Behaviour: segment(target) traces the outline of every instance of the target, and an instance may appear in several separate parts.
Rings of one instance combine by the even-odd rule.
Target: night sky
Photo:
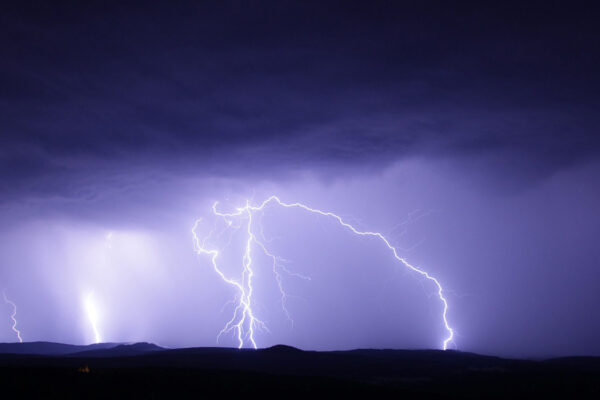
[[[89,307],[103,342],[151,341],[166,346],[237,346],[234,334],[216,335],[231,318],[237,291],[218,277],[207,256],[195,253],[191,230],[199,217],[203,235],[220,223],[210,209],[217,200],[222,213],[274,196],[338,214],[361,230],[381,232],[407,261],[440,280],[449,305],[447,319],[456,333],[450,348],[506,356],[600,355],[600,133],[600,14],[592,2],[552,1],[502,2],[230,2],[31,2],[12,2],[0,6],[0,287],[19,309],[16,316],[24,341],[95,342]],[[256,229],[291,272],[281,275],[291,319],[285,315],[269,259],[256,255],[254,310],[268,328],[254,334],[259,348],[282,343],[308,349],[393,348],[439,348],[446,334],[435,287],[397,262],[380,240],[358,237],[326,217],[271,206],[258,216]],[[213,236],[213,244],[223,249],[222,265],[230,278],[242,278],[243,229],[229,238]],[[14,341],[10,305],[0,301],[0,341]]]

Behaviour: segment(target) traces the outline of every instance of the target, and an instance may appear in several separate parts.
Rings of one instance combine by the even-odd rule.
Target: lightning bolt
[[[447,318],[448,308],[448,302],[444,295],[443,287],[437,279],[425,271],[411,264],[399,255],[397,250],[383,234],[376,232],[359,230],[335,213],[312,208],[302,203],[285,203],[276,196],[271,196],[258,205],[253,207],[247,200],[245,207],[236,208],[236,212],[228,213],[220,212],[217,208],[218,202],[214,203],[212,209],[214,215],[224,220],[230,228],[236,219],[246,218],[247,240],[242,262],[243,270],[241,281],[227,277],[218,265],[219,250],[208,248],[206,243],[213,234],[211,230],[208,236],[201,240],[196,232],[201,221],[197,219],[192,228],[194,248],[197,254],[209,256],[214,269],[223,281],[237,289],[238,293],[235,301],[236,305],[232,317],[218,335],[217,341],[224,333],[235,332],[238,339],[238,348],[242,348],[247,341],[256,349],[257,345],[254,335],[257,329],[268,330],[265,324],[256,317],[252,307],[252,298],[253,292],[252,279],[254,275],[252,263],[252,249],[254,245],[273,261],[273,268],[281,295],[281,303],[287,318],[291,318],[285,306],[287,296],[282,285],[281,272],[285,272],[305,279],[309,278],[293,273],[282,266],[282,259],[272,254],[263,242],[258,239],[253,229],[254,213],[262,211],[271,203],[286,208],[298,208],[308,212],[333,219],[341,226],[351,231],[354,235],[372,237],[380,240],[388,249],[400,264],[435,284],[438,297],[443,306],[442,319],[447,335],[441,346],[445,351],[454,338],[454,331],[450,326]]]
[[[85,306],[86,312],[94,334],[95,343],[99,343],[102,341],[101,336],[98,329],[98,313],[94,301],[93,296],[93,292],[90,292],[85,299]]]
[[[21,332],[16,328],[17,326],[16,313],[17,315],[17,307],[15,303],[7,298],[5,291],[4,289],[3,291],[3,296],[5,303],[6,303],[12,306],[13,310],[12,315],[11,313],[11,318],[13,322],[12,329],[15,333],[20,343],[24,342],[23,341],[21,336]]]

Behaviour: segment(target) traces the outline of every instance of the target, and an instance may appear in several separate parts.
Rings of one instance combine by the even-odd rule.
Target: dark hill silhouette
[[[299,352],[303,351],[299,349],[291,346],[285,345],[283,345],[279,344],[281,345],[277,345],[267,348],[263,349],[262,351],[267,353],[271,353],[288,354],[292,352]]]
[[[152,352],[164,350],[163,348],[151,343],[143,342],[130,344],[120,344],[113,347],[105,348],[99,348],[71,353],[70,356],[75,357],[119,357],[140,355]]]
[[[21,354],[44,355],[64,355],[91,350],[100,350],[109,349],[118,345],[118,343],[102,343],[86,345],[75,345],[51,342],[37,341],[39,342],[9,343],[0,343],[0,354]]]
[[[227,397],[254,394],[262,397],[313,395],[344,396],[371,396],[390,395],[408,398],[518,398],[542,396],[546,399],[554,397],[600,398],[600,357],[577,357],[559,358],[542,361],[510,359],[453,351],[423,350],[374,350],[366,349],[324,352],[306,351],[283,345],[264,349],[200,348],[165,349],[150,343],[120,344],[106,344],[78,346],[38,342],[21,344],[0,344],[0,384],[6,390],[21,390],[22,396],[45,396],[51,392],[57,397],[145,397],[196,398],[205,395]]]

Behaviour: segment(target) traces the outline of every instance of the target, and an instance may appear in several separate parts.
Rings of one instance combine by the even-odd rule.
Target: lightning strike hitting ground
[[[102,339],[98,329],[98,314],[97,309],[95,305],[93,297],[93,293],[89,293],[85,299],[85,304],[84,304],[88,319],[91,325],[94,335],[94,339],[95,343],[101,343]]]
[[[6,303],[12,306],[13,310],[12,315],[11,313],[11,318],[13,322],[12,329],[15,333],[16,334],[19,341],[21,343],[23,342],[20,331],[16,328],[17,326],[16,313],[17,315],[17,307],[15,303],[8,299],[4,290],[3,291],[3,296],[5,303]]]
[[[282,264],[284,260],[272,254],[253,231],[254,212],[263,211],[268,204],[273,203],[285,208],[299,208],[306,211],[334,219],[343,227],[348,229],[356,235],[374,237],[383,242],[401,264],[435,284],[438,296],[443,305],[442,319],[444,327],[448,334],[442,343],[442,347],[445,351],[453,340],[454,332],[447,321],[448,304],[439,281],[427,272],[412,265],[399,255],[396,249],[380,232],[360,231],[336,214],[312,208],[301,203],[284,203],[276,196],[271,196],[257,206],[253,206],[247,201],[245,206],[237,209],[232,213],[222,213],[217,210],[218,203],[214,204],[212,208],[214,215],[223,219],[228,227],[239,229],[241,225],[234,225],[235,219],[246,218],[247,239],[242,262],[243,268],[241,281],[227,277],[217,264],[219,250],[207,248],[206,242],[214,235],[213,230],[201,240],[196,232],[201,220],[197,220],[192,229],[194,248],[197,254],[209,255],[213,267],[222,280],[236,288],[238,292],[234,305],[236,304],[232,317],[218,335],[217,340],[225,333],[235,332],[238,340],[238,348],[242,348],[247,341],[256,349],[257,345],[254,335],[257,329],[268,330],[264,323],[257,318],[252,308],[252,301],[253,289],[252,280],[254,273],[252,263],[252,254],[253,244],[273,261],[273,270],[281,295],[281,303],[286,316],[291,320],[285,304],[287,298],[282,284],[281,271],[304,279],[310,278],[288,271]]]

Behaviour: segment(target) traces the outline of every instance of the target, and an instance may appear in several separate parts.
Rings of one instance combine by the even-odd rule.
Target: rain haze
[[[210,254],[199,253],[194,235],[219,253],[219,268],[229,279],[250,284],[247,270],[248,214],[223,219],[214,213],[234,213],[248,204],[258,206],[271,196],[335,214],[360,231],[380,232],[404,260],[438,280],[448,305],[446,319],[454,334],[447,348],[504,356],[600,355],[600,245],[600,134],[600,37],[597,33],[598,12],[590,3],[516,2],[448,4],[444,2],[265,2],[152,2],[142,7],[128,2],[115,7],[93,2],[6,2],[0,10],[0,287],[14,306],[22,340],[76,343],[149,341],[168,347],[239,346],[236,330],[224,330],[245,295],[214,271]],[[253,214],[251,231],[277,258],[279,264],[252,242],[252,312],[260,321],[252,334],[258,348],[284,343],[311,351],[363,348],[441,348],[448,335],[443,318],[444,306],[435,283],[401,263],[379,237],[357,235],[332,217],[270,203]],[[16,342],[10,302],[0,302],[0,342]],[[246,320],[243,347],[252,347]]]

